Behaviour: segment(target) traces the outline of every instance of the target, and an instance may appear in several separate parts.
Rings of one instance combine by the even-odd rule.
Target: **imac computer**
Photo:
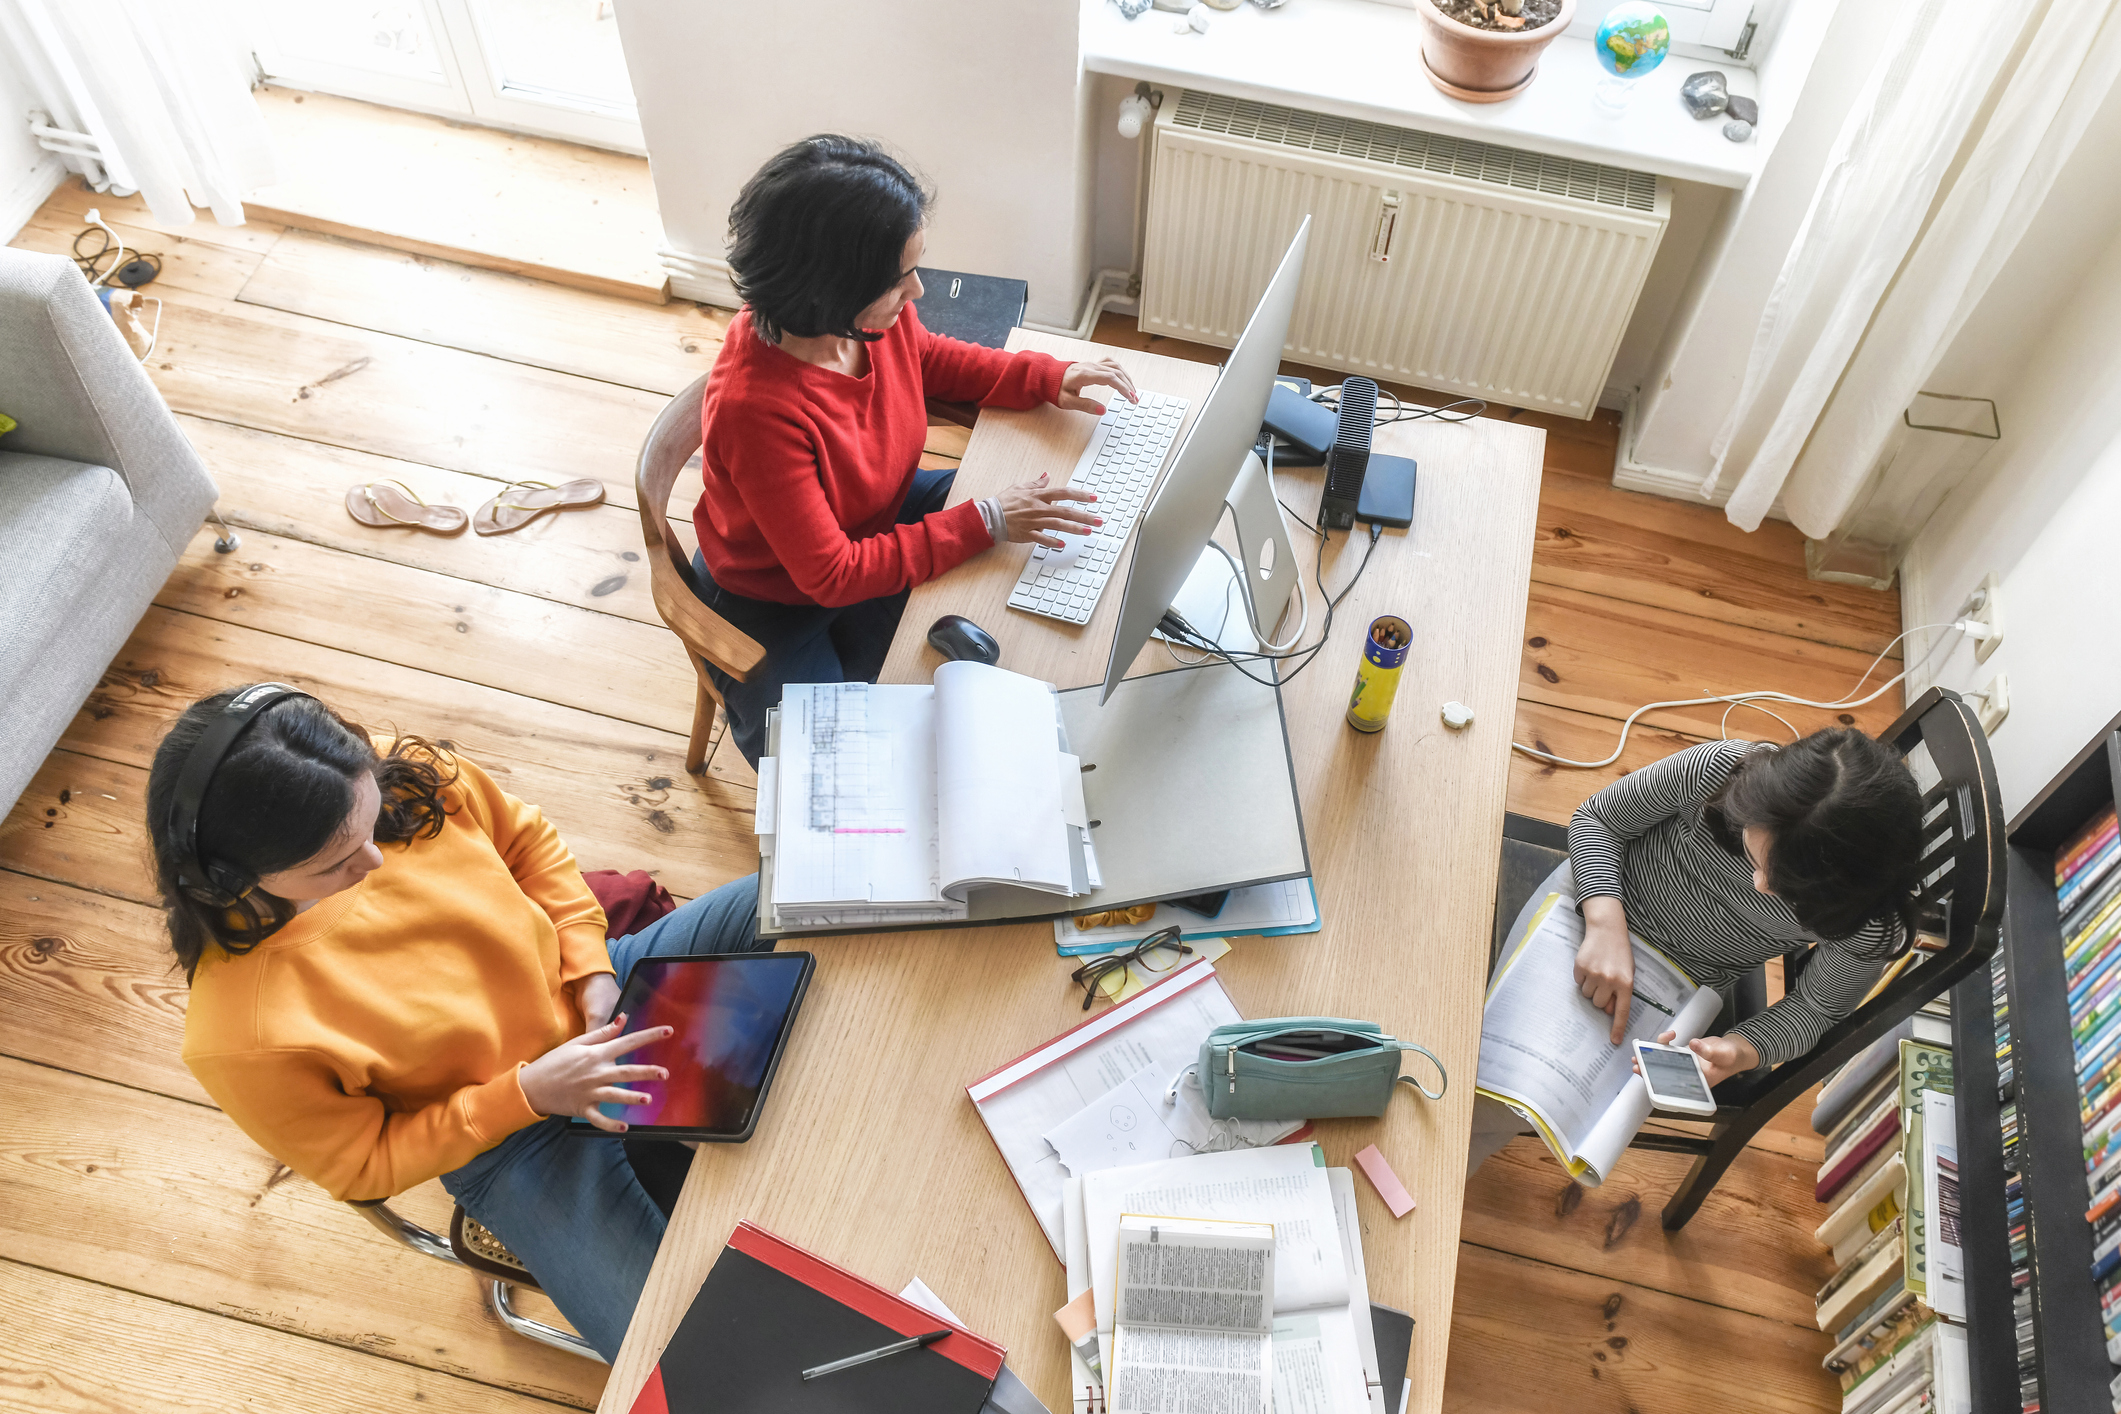
[[[1240,568],[1256,629],[1272,633],[1297,575],[1295,557],[1261,468],[1244,495],[1233,495],[1233,485],[1253,472],[1254,449],[1278,371],[1299,286],[1310,225],[1306,215],[1139,524],[1099,703],[1107,702],[1206,550],[1228,500],[1239,512]],[[1259,564],[1256,540],[1274,542],[1267,565]],[[1253,511],[1253,525],[1243,522],[1248,505]]]

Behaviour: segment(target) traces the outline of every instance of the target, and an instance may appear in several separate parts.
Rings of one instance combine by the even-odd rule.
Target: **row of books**
[[[2110,804],[2090,818],[2056,853],[2054,871],[2071,1033],[2090,1204],[2085,1215],[2093,1230],[2092,1279],[2099,1291],[2109,1361],[2121,1366],[2121,867],[2121,822]],[[2121,1376],[2116,1377],[2112,1407],[2121,1412]]]
[[[2000,950],[1991,958],[1990,973],[1999,1081],[1999,1119],[2005,1186],[2004,1199],[2008,1237],[2015,1345],[2022,1414],[2037,1414],[2042,1407],[2038,1373],[2038,1335],[2033,1315],[2029,1229],[2025,1196],[2012,1049],[2006,963]]]
[[[1823,1364],[1841,1382],[1844,1414],[1971,1414],[1963,1277],[1958,1234],[1957,1140],[1948,1002],[1940,997],[1843,1067],[1821,1090],[1812,1126],[1826,1138],[1815,1196],[1833,1209],[1814,1234],[1831,1252],[1837,1269],[1817,1294],[1817,1324],[1836,1339]]]

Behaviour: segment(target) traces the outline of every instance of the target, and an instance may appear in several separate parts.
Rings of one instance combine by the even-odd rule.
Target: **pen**
[[[953,1333],[950,1329],[939,1329],[899,1341],[891,1344],[802,1371],[801,1378],[805,1381],[905,1351],[925,1347],[947,1337]]]

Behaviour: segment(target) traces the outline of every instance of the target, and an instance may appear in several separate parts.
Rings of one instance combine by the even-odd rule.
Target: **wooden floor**
[[[273,226],[156,228],[142,206],[66,187],[15,243],[63,251],[92,202],[164,262],[162,331],[150,372],[217,477],[243,548],[222,558],[202,532],[0,834],[0,1301],[0,1410],[524,1410],[593,1404],[604,1370],[501,1332],[466,1275],[399,1249],[258,1150],[213,1108],[177,1059],[186,989],[170,967],[145,860],[141,794],[154,742],[184,704],[224,684],[274,676],[302,683],[354,716],[453,740],[554,818],[587,867],[645,867],[688,896],[752,868],[752,775],[729,749],[699,781],[682,772],[692,677],[648,599],[630,476],[635,447],[663,400],[713,360],[726,315],[599,294]],[[1577,1189],[1529,1142],[1508,1149],[1469,1189],[1448,1385],[1453,1410],[1675,1411],[1731,1407],[1786,1411],[1838,1409],[1809,1298],[1829,1266],[1808,1241],[1818,1144],[1797,1111],[1753,1148],[1681,1237],[1667,1239],[1655,1218],[1680,1161],[1639,1154],[1601,1190]],[[1516,726],[1521,739],[1603,756],[1621,715],[1643,701],[1764,685],[1832,699],[1898,629],[1892,597],[1807,582],[1798,535],[1781,523],[1741,536],[1713,512],[1610,489],[1615,423],[1604,414],[1586,424],[1551,420]],[[386,476],[469,510],[509,479],[585,476],[607,482],[609,503],[491,541],[365,529],[340,508],[348,485]],[[1633,739],[1620,767],[1588,773],[1512,764],[1511,808],[1555,821],[1616,773],[1718,732],[1718,712],[1678,710]],[[439,1227],[448,1201],[429,1183],[404,1206]],[[1897,708],[1884,699],[1853,719],[1875,731]],[[937,428],[930,460],[944,463],[963,443]]]

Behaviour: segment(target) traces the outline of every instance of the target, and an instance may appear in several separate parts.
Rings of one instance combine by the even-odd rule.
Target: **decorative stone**
[[[1151,8],[1152,0],[1114,0],[1124,18],[1131,21]]]
[[[1682,84],[1680,95],[1689,112],[1697,119],[1709,118],[1725,112],[1730,101],[1725,76],[1717,71],[1703,71],[1689,76]]]
[[[1733,118],[1723,126],[1722,132],[1727,139],[1735,143],[1742,143],[1748,140],[1753,132],[1753,124]]]
[[[1211,15],[1206,5],[1196,3],[1187,11],[1186,22],[1192,31],[1205,34],[1209,27]]]
[[[1204,0],[1204,3],[1217,10],[1229,11],[1234,10],[1244,3],[1244,0]]]
[[[1757,102],[1753,99],[1733,94],[1728,101],[1727,113],[1730,118],[1757,126],[1759,119]]]
[[[1182,15],[1190,8],[1194,0],[1154,0],[1154,8]]]

